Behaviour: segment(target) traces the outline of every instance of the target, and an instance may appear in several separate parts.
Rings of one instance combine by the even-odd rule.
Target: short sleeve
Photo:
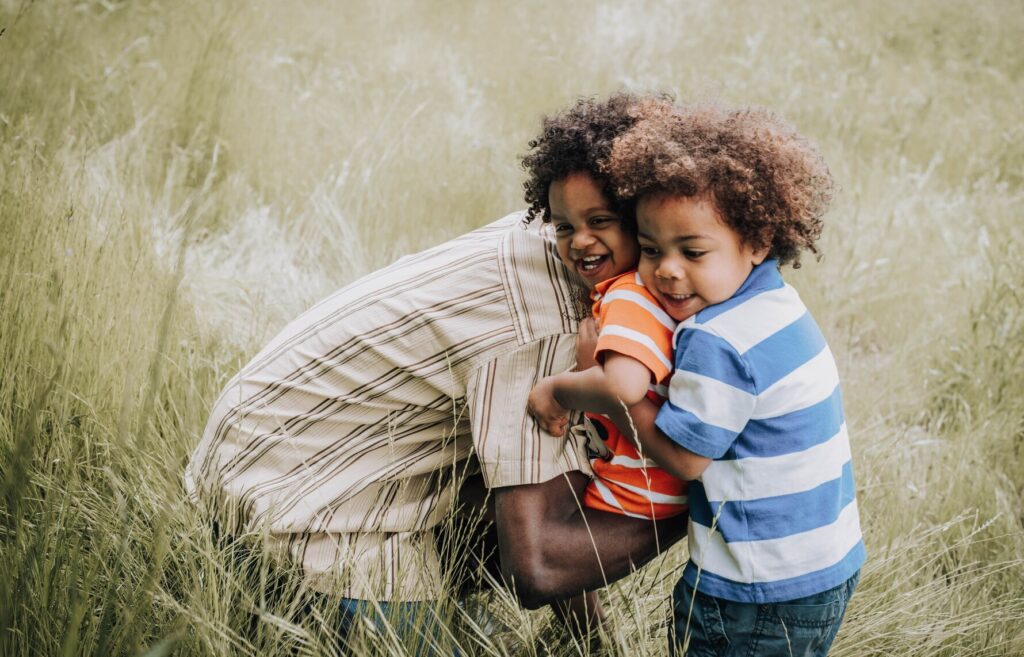
[[[602,298],[599,314],[599,336],[595,353],[599,362],[603,362],[603,356],[610,352],[627,355],[644,364],[652,372],[652,380],[657,383],[664,381],[672,370],[671,356],[672,352],[672,335],[676,324],[644,287],[635,283],[623,281],[613,285]]]
[[[756,405],[757,396],[752,377],[742,356],[726,341],[718,335],[704,330],[687,328],[680,333],[676,356],[676,368],[670,380],[668,401],[663,405],[657,416],[656,425],[675,442],[698,455],[713,459],[723,456],[749,421]]]
[[[539,378],[571,369],[575,363],[575,335],[565,334],[550,337],[530,343],[483,365],[472,376],[468,383],[467,395],[475,451],[487,486],[492,488],[545,482],[563,473],[577,470],[588,474],[592,472],[586,450],[585,440],[568,433],[566,438],[555,438],[541,429],[527,411],[527,400],[530,391]]]

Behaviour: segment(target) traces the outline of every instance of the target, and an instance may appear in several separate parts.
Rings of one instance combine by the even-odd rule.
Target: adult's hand
[[[628,574],[683,537],[686,529],[686,516],[679,516],[657,522],[582,508],[582,492],[590,479],[582,473],[572,472],[543,483],[494,489],[496,521],[502,572],[523,605],[532,609],[557,600],[602,587]]]

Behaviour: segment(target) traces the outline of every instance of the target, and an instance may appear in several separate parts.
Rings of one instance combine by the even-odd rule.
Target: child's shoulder
[[[644,309],[647,313],[656,315],[663,323],[671,326],[670,330],[675,330],[676,322],[670,318],[653,295],[645,288],[637,271],[630,271],[600,283],[596,286],[593,294],[595,315],[599,315],[599,308],[607,309],[618,302],[625,301]]]
[[[637,271],[635,270],[630,270],[610,279],[603,281],[595,286],[596,297],[605,297],[612,292],[621,291],[631,291],[640,293],[647,297],[651,296],[644,286]]]
[[[782,284],[777,287],[755,290],[734,297],[728,301],[705,308],[679,325],[677,335],[690,330],[711,334],[742,355],[757,345],[774,336],[787,327],[809,317],[808,311],[795,288],[788,284]]]
[[[664,310],[653,295],[645,288],[636,272],[628,272],[597,285],[595,293],[594,313],[602,330],[609,323],[631,328],[647,335],[664,335],[665,344],[668,345],[677,324]]]

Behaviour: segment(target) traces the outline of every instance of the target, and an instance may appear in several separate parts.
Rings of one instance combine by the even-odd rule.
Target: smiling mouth
[[[694,297],[696,294],[673,294],[662,292],[663,297],[670,302],[674,304],[680,304]]]
[[[599,267],[608,259],[608,255],[596,255],[592,256],[587,256],[577,260],[577,267],[581,272],[586,273],[594,271]]]

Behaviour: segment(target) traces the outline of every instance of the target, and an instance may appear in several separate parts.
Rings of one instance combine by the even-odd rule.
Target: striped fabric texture
[[[525,224],[520,212],[443,244],[403,259],[334,293],[291,322],[230,381],[212,409],[208,425],[186,471],[186,484],[192,496],[230,524],[232,532],[264,533],[269,543],[302,565],[312,588],[348,597],[396,601],[432,599],[442,590],[441,567],[431,531],[451,508],[457,479],[480,469],[489,487],[539,483],[571,470],[590,471],[584,443],[555,439],[542,432],[525,410],[529,391],[538,378],[573,368],[578,320],[587,310],[581,285],[560,262],[544,224]]]
[[[672,369],[672,337],[676,324],[646,289],[635,270],[596,285],[593,313],[600,331],[595,355],[600,362],[606,354],[613,352],[629,356],[644,364],[651,371],[651,383],[648,397],[659,406],[665,400],[666,389],[665,385]],[[662,519],[680,514],[687,509],[686,483],[670,475],[650,459],[644,458],[629,439],[608,419],[600,415],[588,414],[588,419],[607,449],[607,453],[592,461],[595,477],[585,491],[584,502],[587,507],[633,517]]]
[[[854,575],[865,559],[853,479],[851,457],[836,365],[822,334],[793,288],[784,282],[773,259],[757,266],[734,296],[727,301],[705,309],[680,324],[676,333],[675,371],[670,382],[668,402],[660,409],[656,424],[667,436],[694,453],[714,459],[698,481],[690,482],[689,561],[683,576],[692,586],[709,595],[742,602],[771,603],[803,597],[835,587]]]

